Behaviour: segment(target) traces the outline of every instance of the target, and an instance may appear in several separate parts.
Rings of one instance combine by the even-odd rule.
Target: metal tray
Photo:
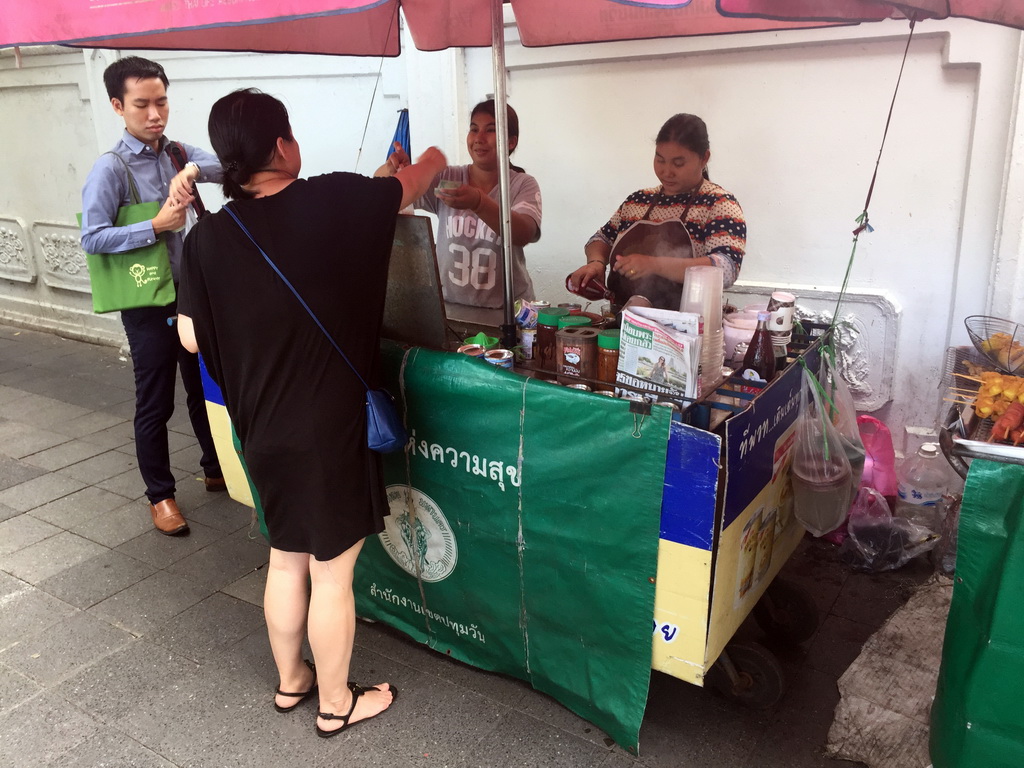
[[[993,426],[991,420],[978,418],[972,406],[966,406],[963,411],[956,407],[951,408],[945,424],[940,430],[939,439],[940,445],[948,461],[961,476],[966,477],[968,466],[964,459],[980,458],[1000,462],[1024,465],[1024,446],[1016,446],[986,442]]]
[[[971,403],[951,407],[939,432],[939,444],[948,462],[962,477],[966,477],[970,459],[979,458],[1000,462],[1024,465],[1024,446],[1016,446],[987,442],[994,424],[991,420],[978,417]],[[994,370],[994,366],[973,347],[950,347],[947,351],[944,369],[943,383],[948,387],[959,387],[959,396],[963,397],[963,380],[957,374],[968,373],[967,363]]]

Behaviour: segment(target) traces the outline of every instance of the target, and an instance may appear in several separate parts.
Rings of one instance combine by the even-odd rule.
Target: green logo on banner
[[[415,578],[418,569],[423,580],[427,582],[438,582],[444,580],[454,571],[458,558],[458,549],[453,531],[438,505],[430,497],[418,490],[405,485],[390,485],[386,489],[391,514],[385,518],[385,530],[379,534],[379,539],[385,551],[396,564]]]

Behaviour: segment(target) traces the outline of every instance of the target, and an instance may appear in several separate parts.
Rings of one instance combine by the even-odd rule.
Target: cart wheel
[[[767,589],[765,594],[755,605],[753,612],[754,617],[761,629],[770,637],[795,644],[801,643],[811,638],[817,630],[819,622],[817,607],[812,597],[804,588],[786,580],[776,579]]]
[[[728,645],[717,662],[713,665],[706,678],[707,683],[734,701],[749,707],[763,709],[773,706],[781,699],[785,689],[784,673],[780,664],[772,653],[759,644],[747,641],[736,641]]]

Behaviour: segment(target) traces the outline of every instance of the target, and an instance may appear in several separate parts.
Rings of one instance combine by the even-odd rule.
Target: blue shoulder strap
[[[292,292],[332,345],[342,357],[362,383],[369,392],[369,386],[353,365],[315,314],[290,282],[260,246],[229,205],[225,205],[224,208],[261,253],[263,257]]]

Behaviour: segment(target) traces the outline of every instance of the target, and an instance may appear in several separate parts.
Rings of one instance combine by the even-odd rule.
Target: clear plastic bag
[[[859,486],[865,462],[865,447],[861,438],[855,404],[848,385],[839,372],[835,363],[832,350],[826,347],[822,352],[819,380],[832,403],[824,403],[833,424],[838,431],[852,471],[852,486],[855,490]]]
[[[840,548],[840,560],[856,569],[876,572],[894,570],[901,567],[914,557],[935,547],[940,537],[933,532],[906,519],[893,517],[887,501],[875,488],[860,487],[851,509],[848,525],[848,537]]]
[[[842,524],[848,512],[853,488],[852,470],[841,436],[824,409],[819,392],[821,386],[813,375],[804,369],[801,390],[801,409],[796,428],[796,444],[791,472],[794,495],[794,515],[808,531],[819,538]]]

